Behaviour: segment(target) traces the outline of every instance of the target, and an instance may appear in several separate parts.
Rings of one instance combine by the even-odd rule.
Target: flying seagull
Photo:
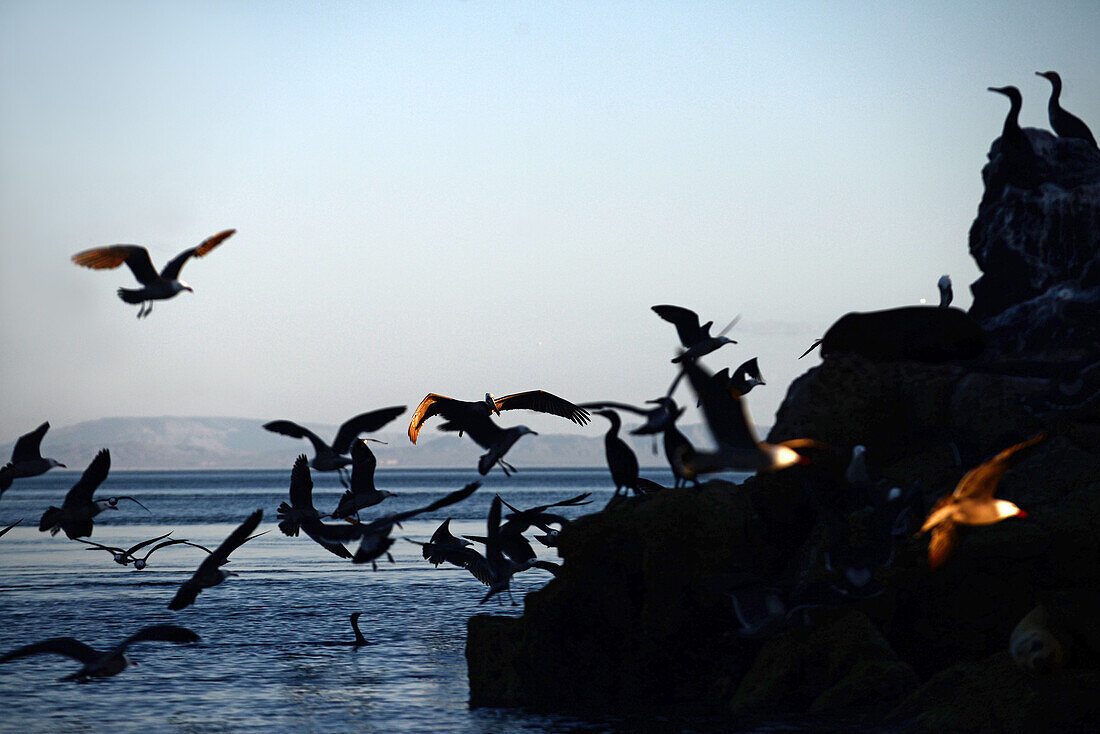
[[[737,323],[740,317],[736,317],[716,336],[711,335],[710,330],[713,320],[701,325],[697,314],[689,309],[673,305],[657,305],[650,308],[662,319],[674,324],[683,347],[683,352],[671,360],[674,364],[687,359],[694,359],[714,351],[726,344],[738,343],[724,335]]]
[[[218,585],[227,579],[232,573],[221,569],[221,566],[229,562],[228,556],[247,541],[256,536],[252,535],[262,519],[263,509],[257,509],[219,545],[217,549],[205,558],[191,577],[181,585],[168,606],[169,610],[180,610],[192,604],[197,596],[202,590]]]
[[[313,483],[305,454],[298,456],[291,473],[290,492],[291,504],[281,503],[278,508],[279,529],[287,536],[297,536],[300,530],[324,548],[338,557],[350,559],[353,554],[342,544],[358,538],[360,534],[355,526],[350,524],[327,525],[320,520],[320,513],[315,509],[312,499]]]
[[[388,555],[389,549],[396,540],[389,536],[394,526],[400,526],[403,521],[420,514],[434,511],[466,499],[482,485],[476,481],[459,490],[450,493],[424,507],[383,516],[369,523],[355,525],[361,538],[360,544],[352,560],[355,564],[371,563],[373,569],[377,570],[376,560],[383,555]]]
[[[83,682],[89,679],[114,676],[123,671],[132,662],[123,654],[130,645],[141,642],[159,641],[181,643],[199,642],[200,638],[195,632],[177,625],[166,624],[145,627],[124,640],[107,652],[98,651],[71,637],[52,638],[18,648],[0,657],[0,663],[36,654],[49,653],[63,655],[74,659],[84,664],[81,669],[58,680],[75,680]]]
[[[684,461],[687,479],[692,479],[701,474],[729,469],[748,471],[774,471],[798,464],[807,465],[810,461],[798,451],[802,449],[822,448],[824,444],[810,439],[796,439],[773,444],[758,440],[739,394],[736,390],[716,387],[713,377],[693,360],[683,360],[682,367],[699,399],[706,423],[717,445],[716,452],[694,451],[690,459]]]
[[[168,262],[159,275],[154,268],[148,251],[144,246],[121,244],[89,249],[72,256],[73,263],[93,269],[112,269],[126,263],[143,287],[136,289],[119,288],[117,294],[125,302],[131,304],[141,304],[137,317],[142,318],[148,316],[152,309],[153,301],[170,299],[180,291],[194,291],[186,282],[179,280],[180,270],[192,256],[201,257],[205,255],[234,233],[236,229],[228,229],[209,237],[196,246],[185,250]]]
[[[332,515],[335,519],[346,518],[356,514],[361,510],[378,504],[388,498],[398,496],[393,492],[375,489],[374,476],[377,460],[365,441],[375,441],[375,439],[358,439],[353,442],[351,450],[352,464],[349,490],[344,493]]]
[[[499,415],[501,410],[524,409],[561,416],[583,426],[590,420],[588,411],[562,398],[541,389],[494,398],[487,392],[483,401],[462,401],[432,393],[425,397],[414,412],[408,430],[409,439],[415,444],[421,428],[428,419],[437,414],[446,420],[439,430],[469,434],[474,441],[488,451],[479,458],[478,470],[483,475],[487,474],[494,464],[499,464],[507,476],[515,469],[502,458],[515,442],[524,435],[537,433],[526,426],[516,426],[504,429],[491,420],[491,413]]]
[[[106,479],[110,466],[110,455],[108,449],[101,449],[84,472],[80,479],[67,493],[61,507],[50,506],[43,514],[39,526],[40,531],[50,530],[51,535],[55,535],[62,529],[70,539],[91,535],[93,527],[93,518],[105,509],[117,509],[118,502],[124,499],[136,503],[148,512],[148,508],[131,496],[116,496],[94,501],[92,495],[101,483]]]
[[[168,537],[171,533],[167,534],[138,543],[127,549],[108,546],[80,538],[74,539],[91,546],[88,550],[103,550],[111,553],[115,562],[123,566],[134,563],[134,570],[140,571],[147,567],[148,558],[158,549],[172,545],[183,544],[199,548],[209,553],[209,549],[185,539],[171,539],[154,545],[143,557],[137,557],[135,553],[149,545]]]
[[[1009,467],[1014,463],[1019,452],[1036,444],[1047,438],[1047,434],[1043,433],[1005,449],[988,461],[976,467],[963,476],[951,494],[940,499],[932,509],[921,528],[921,533],[931,531],[931,539],[929,547],[929,566],[934,569],[940,567],[948,559],[956,544],[956,526],[961,525],[989,525],[1014,516],[1026,517],[1026,513],[1010,501],[992,498],[996,488]]]
[[[352,447],[353,440],[363,433],[370,433],[380,429],[406,410],[406,406],[395,406],[360,414],[344,422],[339,428],[331,445],[326,443],[312,431],[296,423],[286,420],[276,420],[263,425],[266,430],[295,438],[307,438],[314,447],[315,455],[310,464],[317,471],[338,471],[343,486],[348,487],[345,467],[353,463],[352,459],[346,456]]]
[[[465,556],[461,553],[463,549],[471,545],[471,542],[464,538],[455,536],[450,530],[449,525],[451,518],[447,518],[434,532],[428,544],[405,537],[408,541],[422,546],[423,557],[437,567],[444,562],[463,568]]]
[[[50,426],[49,422],[45,422],[34,430],[20,437],[14,445],[10,462],[0,469],[0,495],[11,486],[14,479],[36,476],[44,473],[50,469],[56,467],[66,468],[66,465],[52,458],[42,458],[40,451],[40,445],[43,437]]]

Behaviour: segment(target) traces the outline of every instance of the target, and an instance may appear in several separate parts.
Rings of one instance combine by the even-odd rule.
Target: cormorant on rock
[[[1007,96],[1010,101],[1010,109],[1005,119],[1000,140],[999,152],[1001,157],[1002,175],[1004,182],[1018,187],[1031,189],[1037,187],[1039,179],[1034,150],[1030,142],[1018,123],[1018,118],[1022,105],[1022,97],[1020,91],[1013,85],[1003,87],[988,87],[987,89]]]
[[[618,435],[621,427],[621,422],[617,413],[611,409],[595,410],[594,414],[609,419],[610,426],[604,438],[606,458],[615,488],[616,497],[625,488],[632,489],[636,495],[640,492],[637,487],[638,481],[639,466],[637,458],[633,451]]]
[[[1083,139],[1095,148],[1099,146],[1089,127],[1082,120],[1062,108],[1059,101],[1062,85],[1061,77],[1056,71],[1035,72],[1052,83],[1052,90],[1048,105],[1049,120],[1052,128],[1059,137]]]

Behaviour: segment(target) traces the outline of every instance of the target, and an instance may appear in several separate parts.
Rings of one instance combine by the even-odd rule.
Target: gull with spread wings
[[[35,476],[42,474],[54,467],[66,468],[65,464],[51,458],[42,458],[40,451],[41,441],[50,426],[49,422],[45,422],[33,431],[23,435],[16,441],[12,452],[11,461],[0,469],[0,495],[10,487],[15,478],[23,478]]]
[[[319,471],[338,471],[342,486],[347,487],[346,467],[353,463],[353,459],[345,455],[351,450],[353,440],[363,433],[370,433],[380,429],[406,410],[406,406],[395,406],[359,414],[344,422],[339,428],[331,446],[310,430],[296,423],[286,420],[272,421],[263,425],[266,430],[295,438],[307,438],[314,447],[315,455],[309,466]]]
[[[543,390],[534,390],[495,398],[487,392],[483,401],[462,401],[432,393],[425,397],[414,412],[408,428],[409,439],[415,444],[421,428],[429,418],[438,415],[445,419],[439,430],[469,434],[471,439],[488,451],[479,458],[478,470],[483,475],[487,474],[494,464],[499,464],[507,476],[516,469],[502,458],[517,440],[527,434],[538,435],[535,431],[524,425],[502,428],[492,421],[491,414],[500,415],[501,410],[524,409],[561,416],[583,426],[590,420],[588,411],[564,399]]]
[[[97,454],[77,482],[67,493],[61,507],[51,506],[43,513],[39,527],[40,531],[50,531],[52,536],[63,530],[70,539],[91,535],[93,528],[93,518],[105,509],[116,509],[119,501],[125,499],[137,504],[148,512],[148,508],[131,496],[115,496],[95,501],[92,496],[95,491],[106,478],[110,468],[110,454],[108,449],[102,449]]]
[[[119,244],[89,249],[78,253],[71,258],[74,263],[93,269],[114,269],[125,263],[143,287],[136,289],[119,288],[117,294],[127,304],[141,304],[137,316],[142,319],[151,313],[153,301],[170,299],[183,290],[193,293],[193,287],[179,279],[181,269],[191,257],[202,257],[235,233],[236,229],[228,229],[209,237],[196,246],[183,251],[165,265],[159,274],[155,270],[148,250],[143,246],[128,244]]]
[[[247,541],[257,536],[252,534],[260,523],[263,513],[262,509],[257,509],[210,554],[203,561],[191,577],[182,584],[168,606],[169,610],[180,610],[192,604],[199,593],[203,590],[220,584],[234,573],[223,570],[221,566],[229,562],[228,556]]]

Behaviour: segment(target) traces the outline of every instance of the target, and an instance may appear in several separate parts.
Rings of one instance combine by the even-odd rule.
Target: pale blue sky
[[[1009,105],[985,87],[1014,84],[1024,92],[1023,125],[1046,127],[1047,82],[1033,72],[1055,68],[1065,78],[1064,106],[1100,130],[1100,3],[644,3],[456,2],[36,2],[0,2],[0,439],[7,440],[49,419],[55,426],[111,415],[223,415],[333,423],[377,406],[416,403],[429,391],[467,399],[542,387],[574,400],[641,400],[661,394],[671,379],[675,331],[648,310],[654,303],[679,303],[722,325],[738,313],[737,344],[706,361],[713,370],[757,355],[768,384],[748,396],[755,421],[769,423],[791,380],[819,360],[795,358],[842,313],[936,300],[936,279],[951,273],[959,306],[970,306],[968,286],[979,274],[965,246],[981,192],[980,169]],[[79,249],[121,242],[147,245],[157,264],[228,226],[239,233],[182,273],[196,290],[159,304],[143,322],[114,293],[133,282],[128,270],[89,272],[68,261]],[[564,420],[516,417],[540,430],[571,430]]]

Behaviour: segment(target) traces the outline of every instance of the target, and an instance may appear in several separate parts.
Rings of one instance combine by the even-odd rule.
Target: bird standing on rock
[[[1060,104],[1060,96],[1062,88],[1062,82],[1059,74],[1055,71],[1035,72],[1052,83],[1052,91],[1048,103],[1048,116],[1052,128],[1059,137],[1083,139],[1097,149],[1098,144],[1090,129],[1082,120],[1062,108]]]

